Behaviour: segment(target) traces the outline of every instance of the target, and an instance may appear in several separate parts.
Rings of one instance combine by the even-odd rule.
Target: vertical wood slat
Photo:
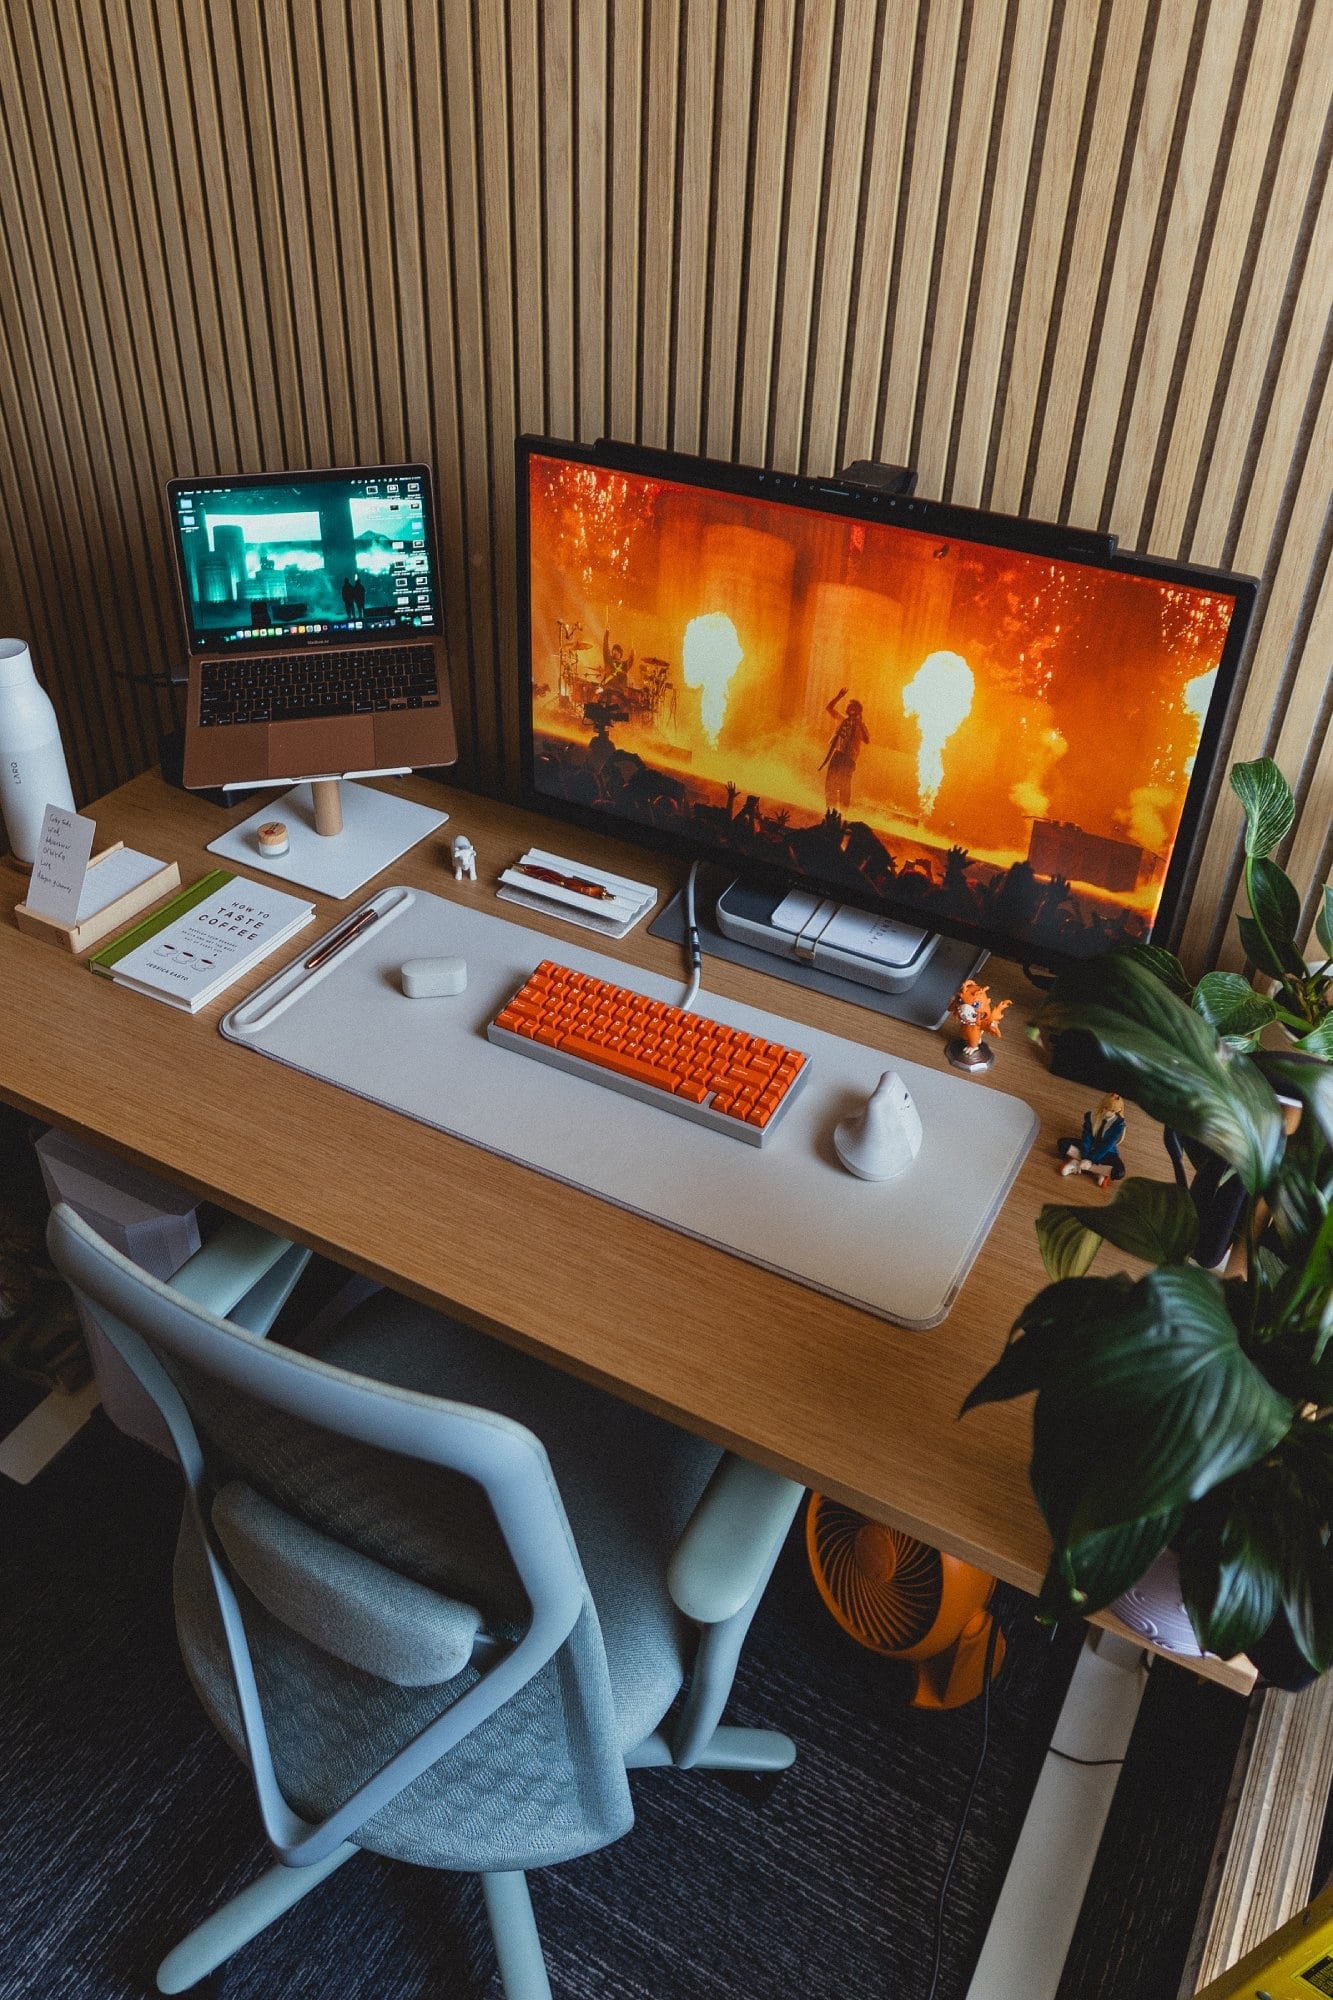
[[[1066,9],[1060,23],[1048,118],[1032,210],[1032,222],[1012,333],[1001,361],[1002,402],[991,418],[993,431],[998,418],[998,441],[988,489],[983,486],[980,499],[1004,512],[1021,511],[1029,473],[1042,432],[1038,413],[1043,405],[1047,356],[1054,358],[1063,310],[1061,278],[1066,231],[1083,209],[1072,206],[1079,181],[1079,138],[1090,109],[1091,77],[1099,25],[1090,8]]]
[[[714,141],[711,191],[714,208],[712,259],[709,275],[710,321],[707,390],[707,433],[702,446],[707,455],[727,459],[733,455],[736,423],[736,399],[741,338],[742,279],[747,229],[746,171],[749,130],[742,108],[750,103],[753,77],[755,14],[753,0],[727,0],[722,12],[722,48],[720,58],[720,108]]]
[[[1022,496],[1023,510],[1043,519],[1061,519],[1061,502],[1078,419],[1079,392],[1096,300],[1097,280],[1105,256],[1122,161],[1135,142],[1129,129],[1149,0],[1124,0],[1112,12],[1098,70],[1090,79],[1093,115],[1080,177],[1077,208],[1062,218],[1062,227],[1072,223],[1063,294],[1053,302],[1047,329],[1048,368],[1039,426],[1032,441],[1035,451]],[[1071,517],[1077,526],[1093,524],[1075,511]]]
[[[434,462],[464,773],[491,787],[512,783],[517,736],[511,437],[518,428],[624,436],[822,473],[849,456],[916,457],[923,491],[1049,518],[1108,519],[1128,544],[1261,574],[1263,615],[1236,734],[1236,755],[1277,754],[1299,792],[1290,864],[1303,889],[1327,860],[1330,792],[1326,479],[1333,200],[1326,189],[1333,11],[1314,0],[1103,0],[342,0],[0,0],[0,512],[16,556],[0,579],[0,620],[36,639],[85,794],[127,775],[148,757],[172,705],[115,677],[177,657],[161,487],[173,473],[420,455]],[[1233,950],[1236,833],[1224,796],[1203,854],[1186,952]]]
[[[1132,359],[1137,372],[1136,394],[1117,443],[1116,489],[1105,512],[1136,545],[1142,538],[1149,480],[1173,382],[1172,362],[1184,320],[1195,257],[1207,258],[1212,244],[1202,236],[1212,165],[1223,142],[1232,74],[1241,44],[1247,0],[1228,0],[1227,5],[1211,7],[1206,17],[1204,41],[1173,181],[1164,198],[1169,204],[1156,261],[1157,270],[1179,272],[1181,281],[1169,288],[1158,285],[1154,269],[1145,269],[1144,297],[1137,308],[1142,345]]]
[[[736,449],[737,458],[750,463],[768,463],[767,444],[772,410],[775,345],[779,324],[778,279],[786,185],[786,133],[795,23],[795,0],[771,0],[757,14],[753,146],[750,185],[746,283],[743,304],[745,334],[741,358],[742,373]]]
[[[815,473],[839,471],[839,433],[857,258],[856,231],[865,170],[863,161],[877,24],[874,0],[850,0],[843,18],[834,87],[835,119],[830,135],[830,157],[839,167],[829,178],[821,248],[822,281],[817,299],[817,322],[805,372],[809,380],[808,417],[801,454],[803,467]]]
[[[914,53],[918,24],[916,9],[905,0],[903,6],[879,13],[879,85],[870,121],[870,155],[863,171],[863,234],[853,297],[852,349],[845,364],[846,416],[838,458],[846,460],[875,457],[879,449],[879,387],[889,326],[892,274],[907,140]]]
[[[716,38],[697,30],[686,37],[679,125],[679,232],[674,258],[674,292],[671,315],[673,336],[670,441],[674,449],[697,453],[702,446],[705,393],[705,349],[707,329],[710,213]]]
[[[961,0],[932,0],[926,11],[926,38],[915,117],[899,282],[888,353],[884,399],[884,455],[895,462],[912,465],[917,437],[916,411],[923,367],[927,359],[927,334],[933,260],[947,160],[946,149],[957,70],[962,14]]]
[[[1039,116],[1039,95],[1051,30],[1052,0],[1020,0],[1015,26],[1007,92],[995,112],[1002,122],[987,224],[978,247],[981,268],[975,312],[966,352],[966,384],[958,417],[958,443],[948,487],[950,497],[961,504],[981,505],[1008,317]]]
[[[817,243],[823,175],[824,132],[831,77],[834,13],[830,8],[807,8],[802,18],[791,113],[789,191],[785,224],[786,253],[783,259],[771,455],[778,465],[802,466],[805,394],[810,367]]]
[[[1124,187],[1123,202],[1103,273],[1104,307],[1097,330],[1094,364],[1082,418],[1083,438],[1069,487],[1068,507],[1073,521],[1109,526],[1133,542],[1138,520],[1109,514],[1108,472],[1116,447],[1121,407],[1127,391],[1134,387],[1135,341],[1144,301],[1151,297],[1153,273],[1149,265],[1161,204],[1170,192],[1167,180],[1190,56],[1187,13],[1158,14]]]
[[[541,74],[541,124],[544,146],[542,177],[544,192],[544,286],[547,304],[547,421],[557,436],[571,437],[576,429],[576,353],[579,307],[574,181],[574,86],[573,24],[567,0],[541,8],[542,69]]]
[[[463,668],[473,652],[469,618],[470,584],[463,482],[458,476],[443,477],[445,468],[457,468],[461,461],[461,432],[458,325],[452,231],[453,196],[449,186],[446,99],[441,24],[433,10],[419,9],[411,13],[417,120],[417,165],[422,211],[419,238],[427,337],[426,371],[430,395],[428,434],[434,464],[446,633],[450,657],[462,773],[472,775],[478,768],[473,676]]]
[[[985,169],[1000,62],[1006,9],[974,9],[962,71],[960,100],[949,165],[950,175],[943,233],[932,281],[933,302],[929,314],[929,363],[916,429],[919,442],[913,457],[926,492],[942,492],[960,376],[964,363],[964,337],[985,181]]]
[[[611,19],[611,104],[610,173],[613,192],[610,227],[610,339],[609,432],[620,439],[638,436],[640,408],[638,347],[643,249],[639,200],[642,136],[642,76],[645,47],[643,0],[617,0]]]
[[[94,588],[89,515],[95,504],[82,406],[59,393],[64,382],[90,373],[91,362],[82,338],[81,300],[55,300],[62,263],[76,261],[62,200],[59,70],[53,80],[54,111],[40,83],[40,52],[28,9],[20,7],[9,24],[14,36],[5,51],[24,87],[34,93],[31,125],[14,132],[14,150],[6,164],[5,236],[17,266],[18,283],[3,301],[20,400],[11,415],[23,423],[35,479],[27,501],[39,505],[55,559],[51,595],[61,607],[60,623],[77,653],[82,610],[92,642],[103,653],[115,650],[102,592]],[[123,758],[130,754],[129,708],[108,689],[79,677],[66,685],[62,706],[95,742],[100,736]],[[57,310],[19,312],[20,298],[32,305],[48,297]]]

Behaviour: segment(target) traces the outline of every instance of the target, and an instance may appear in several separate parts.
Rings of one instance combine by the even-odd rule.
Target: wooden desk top
[[[0,880],[0,1097],[493,1333],[1035,1593],[1046,1564],[1049,1540],[1028,1488],[1029,1405],[996,1405],[957,1420],[962,1398],[999,1352],[1014,1317],[1045,1281],[1032,1224],[1044,1200],[1101,1200],[1096,1189],[1056,1178],[1055,1138],[1078,1127],[1087,1093],[1052,1078],[1022,1031],[1038,996],[1015,967],[991,962],[992,994],[1014,998],[992,1080],[1036,1109],[1042,1132],[949,1317],[931,1332],[909,1332],[295,1072],[278,1069],[218,1035],[217,1022],[248,990],[243,981],[193,1018],[89,975],[82,960],[17,930],[11,913],[23,880],[8,868]],[[450,823],[384,875],[490,909],[498,870],[533,843],[656,882],[664,900],[684,879],[681,864],[416,777],[385,785],[448,810]],[[252,810],[254,801],[223,812],[146,774],[93,806],[101,843],[115,839],[179,864],[186,883],[214,864],[203,845]],[[944,1038],[711,957],[704,986],[915,1062],[945,1068]],[[680,947],[649,936],[646,922],[621,943],[598,939],[599,951],[683,979]],[[1132,1122],[1126,1148],[1131,1172],[1166,1172],[1155,1126]],[[454,884],[447,842],[463,830],[477,847],[478,882]],[[559,936],[538,917],[506,903],[505,919]],[[321,929],[354,904],[316,898]],[[1250,1677],[1218,1666],[1217,1677],[1242,1687]],[[272,974],[270,963],[250,976],[251,989]]]

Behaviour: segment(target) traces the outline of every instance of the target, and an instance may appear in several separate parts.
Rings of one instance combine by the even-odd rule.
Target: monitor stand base
[[[337,899],[347,898],[447,821],[447,813],[347,779],[302,783],[281,795],[266,794],[261,808],[209,844],[209,851],[247,868]],[[288,827],[289,849],[278,857],[262,853],[257,838],[259,827],[278,819]]]
[[[942,937],[914,983],[896,992],[867,984],[791,956],[792,936],[772,931],[769,941],[727,935],[717,920],[714,895],[701,879],[696,900],[696,914],[703,951],[926,1029],[937,1029],[946,1023],[948,1003],[964,980],[978,973],[988,954],[976,947]],[[676,895],[649,926],[650,934],[684,943],[683,896]],[[739,894],[758,931],[765,895],[771,910],[781,897],[740,884],[723,891],[734,910]]]
[[[856,983],[892,993],[908,990],[924,972],[940,941],[932,931],[889,920],[802,890],[783,895],[757,889],[737,879],[717,898],[716,921],[722,934],[781,957],[794,959]]]

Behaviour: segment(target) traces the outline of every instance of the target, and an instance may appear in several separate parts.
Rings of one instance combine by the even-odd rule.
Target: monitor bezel
[[[581,828],[679,858],[742,874],[747,883],[779,892],[796,887],[921,928],[923,912],[909,901],[849,894],[848,885],[747,860],[742,871],[704,835],[668,830],[546,793],[535,784],[528,463],[532,457],[546,456],[841,514],[847,517],[952,537],[1122,574],[1172,582],[1235,596],[1236,607],[1227,636],[1149,941],[1169,947],[1177,942],[1184,918],[1183,898],[1193,882],[1201,824],[1236,718],[1259,581],[1243,574],[1121,550],[1112,536],[875,490],[846,480],[785,473],[604,439],[592,445],[526,432],[516,440],[516,543],[520,792],[524,807]],[[1056,969],[1077,961],[1037,940],[1029,942],[959,919],[945,919],[932,910],[927,928],[1026,966]]]
[[[176,576],[177,609],[188,655],[192,658],[331,649],[412,642],[441,637],[445,627],[433,480],[429,465],[415,463],[405,465],[293,468],[246,474],[204,474],[171,478],[166,487],[171,545]],[[435,613],[430,623],[375,631],[334,627],[311,635],[290,632],[244,640],[228,639],[224,633],[199,635],[190,614],[187,573],[178,522],[177,495],[184,491],[221,491],[298,483],[326,484],[354,479],[421,477],[427,550],[431,565]]]

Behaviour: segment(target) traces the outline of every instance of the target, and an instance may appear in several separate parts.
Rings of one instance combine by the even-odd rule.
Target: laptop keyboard
[[[203,726],[260,722],[281,722],[439,706],[440,698],[433,648],[423,646],[406,646],[295,655],[245,656],[202,663],[200,721]]]

